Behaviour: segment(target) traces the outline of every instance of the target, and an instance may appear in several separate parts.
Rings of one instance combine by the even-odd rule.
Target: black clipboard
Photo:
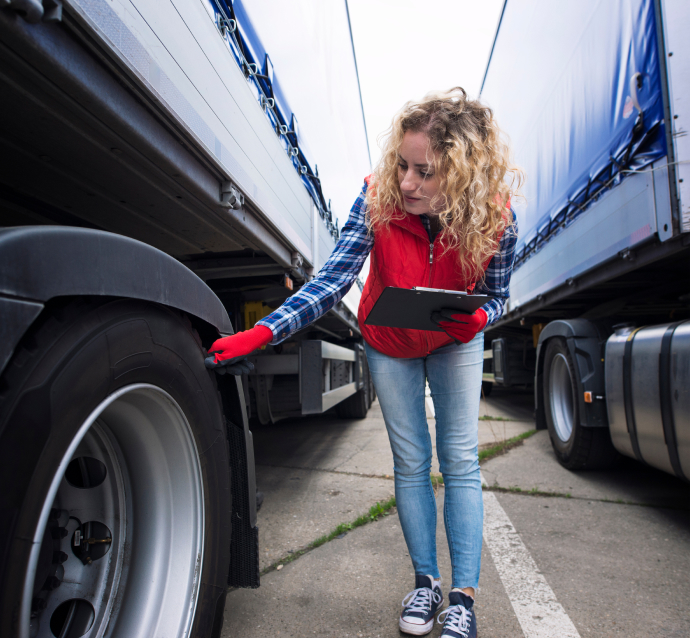
[[[487,295],[476,295],[458,291],[434,289],[417,287],[412,289],[389,287],[385,288],[372,309],[364,323],[368,325],[397,328],[444,332],[438,325],[431,320],[432,313],[444,309],[452,309],[462,313],[471,314],[494,298]]]

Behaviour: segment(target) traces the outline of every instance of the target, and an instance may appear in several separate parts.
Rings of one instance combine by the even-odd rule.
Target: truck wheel
[[[544,406],[547,425],[553,449],[560,464],[569,470],[586,469],[595,469],[609,467],[617,461],[617,454],[613,448],[607,428],[587,428],[580,425],[576,372],[566,341],[557,337],[549,340],[545,353],[544,370]]]
[[[376,399],[376,392],[375,387],[373,382],[373,378],[370,374],[368,375],[369,379],[369,407],[372,407],[371,406]],[[368,368],[367,366],[367,370],[368,372]]]
[[[102,302],[77,301],[44,312],[39,325],[23,340],[2,378],[0,400],[0,480],[2,484],[0,531],[2,557],[0,565],[0,635],[14,638],[97,635],[125,638],[159,635],[204,638],[220,635],[229,567],[231,518],[229,449],[215,381],[206,370],[199,341],[180,315],[153,304],[128,300]]]
[[[336,407],[336,413],[340,418],[361,419],[366,417],[370,406],[372,402],[371,393],[371,375],[370,375],[367,361],[365,356],[363,368],[365,377],[361,389],[340,403]]]

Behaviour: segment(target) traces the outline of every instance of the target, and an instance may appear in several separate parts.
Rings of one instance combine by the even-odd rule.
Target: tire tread
[[[546,349],[544,367],[544,408],[550,438],[554,452],[560,464],[568,470],[582,470],[607,469],[615,466],[621,458],[613,446],[608,428],[598,427],[582,427],[579,422],[579,407],[575,404],[573,431],[569,440],[565,445],[559,446],[553,421],[549,399],[549,379],[550,361],[554,351],[559,351],[565,355],[569,365],[572,379],[577,372],[570,356],[566,342],[563,338],[557,337],[549,341]]]

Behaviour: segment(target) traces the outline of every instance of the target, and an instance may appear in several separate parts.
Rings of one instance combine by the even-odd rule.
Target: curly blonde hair
[[[483,277],[483,266],[497,251],[499,234],[512,222],[512,217],[504,218],[503,211],[510,198],[517,194],[524,179],[523,172],[511,163],[509,146],[503,139],[491,109],[468,97],[464,89],[456,87],[448,91],[428,93],[420,102],[409,101],[394,118],[382,145],[382,155],[367,190],[368,222],[370,229],[387,228],[392,219],[405,217],[403,200],[398,177],[399,151],[405,132],[424,132],[428,137],[435,171],[440,177],[438,193],[430,202],[431,210],[439,216],[442,242],[446,250],[456,250],[467,258],[463,260],[464,274],[475,278]]]

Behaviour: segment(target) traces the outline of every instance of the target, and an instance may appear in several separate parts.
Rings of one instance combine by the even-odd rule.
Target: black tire
[[[369,374],[369,407],[372,407],[371,406],[376,399],[376,392],[375,387],[373,382],[373,378],[371,374]]]
[[[364,379],[362,388],[336,406],[336,412],[339,418],[358,419],[362,419],[366,417],[370,406],[373,400],[371,390],[373,386],[366,358],[364,355],[363,364]]]
[[[494,384],[491,382],[482,381],[482,397],[486,398],[486,397],[490,396],[491,393],[493,389]]]
[[[549,340],[545,353],[544,366],[544,408],[550,439],[556,456],[561,465],[570,470],[611,468],[618,461],[618,454],[613,447],[608,428],[581,427],[580,420],[576,370],[566,342],[563,338],[557,337]]]
[[[38,637],[56,635],[68,616],[94,630],[110,615],[109,635],[121,638],[146,630],[146,615],[169,630],[164,635],[215,638],[220,635],[229,569],[231,517],[229,448],[215,380],[206,370],[200,342],[186,318],[158,305],[129,300],[74,301],[46,311],[15,353],[2,378],[0,401],[0,479],[2,486],[0,528],[0,636],[16,638],[28,621],[37,624]],[[41,538],[37,562],[32,568],[32,538]],[[99,544],[77,543],[78,533],[103,542]],[[66,578],[81,573],[89,578]],[[98,522],[101,509],[106,523]],[[75,501],[83,510],[69,507]],[[143,603],[147,613],[138,615]]]

